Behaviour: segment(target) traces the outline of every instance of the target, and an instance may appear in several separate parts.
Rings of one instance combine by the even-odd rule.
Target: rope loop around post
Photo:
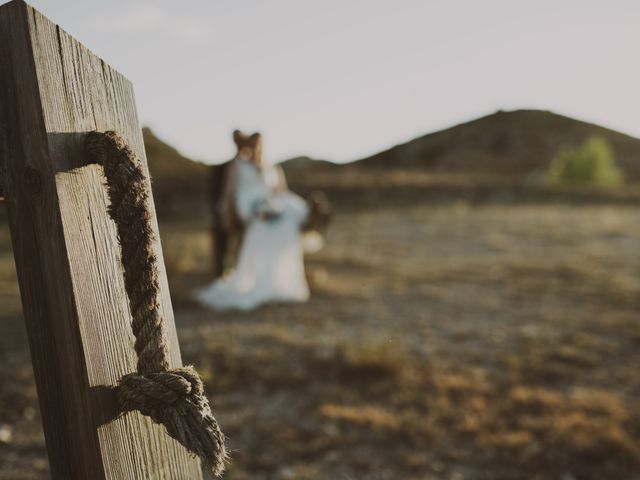
[[[85,140],[85,148],[89,161],[103,166],[110,201],[109,214],[116,224],[121,250],[125,286],[132,316],[132,328],[135,339],[135,349],[138,356],[137,372],[126,375],[118,382],[117,395],[122,413],[136,410],[165,426],[169,435],[198,457],[216,475],[222,475],[227,457],[223,435],[213,415],[200,377],[192,366],[169,370],[169,356],[166,333],[160,303],[159,271],[155,252],[151,210],[149,204],[151,193],[141,162],[118,133],[109,131],[103,133],[90,131]]]

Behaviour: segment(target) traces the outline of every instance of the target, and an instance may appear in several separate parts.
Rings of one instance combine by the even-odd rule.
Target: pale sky
[[[265,156],[275,161],[303,154],[336,161],[354,160],[420,135],[502,109],[544,108],[640,136],[640,0],[181,0],[31,0],[33,4],[134,82],[141,121],[186,155],[207,162],[218,162],[232,157],[231,131],[235,128],[265,133]]]

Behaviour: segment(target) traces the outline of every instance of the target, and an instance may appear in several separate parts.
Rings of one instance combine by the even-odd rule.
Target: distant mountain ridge
[[[565,145],[576,145],[593,135],[604,138],[613,148],[618,165],[624,170],[627,181],[640,181],[640,139],[590,123],[542,110],[497,111],[498,112],[420,137],[351,163],[339,164],[302,156],[282,162],[294,189],[297,184],[311,185],[321,176],[338,180],[343,176],[341,172],[380,172],[381,178],[393,172],[409,172],[413,171],[475,175],[496,175],[521,179],[544,172],[558,150]],[[177,204],[187,201],[196,208],[206,204],[210,170],[207,165],[189,159],[155,136],[151,130],[144,128],[143,133],[156,201],[164,211],[178,210]]]
[[[178,214],[186,208],[202,210],[207,208],[206,202],[208,197],[208,184],[210,176],[210,169],[207,165],[190,159],[180,154],[177,150],[161,140],[150,129],[145,127],[142,132],[145,145],[145,149],[151,177],[153,194],[159,216]]]
[[[517,110],[513,111],[502,111],[420,137],[358,161],[359,166],[417,168],[445,172],[492,172],[510,175],[526,175],[547,167],[559,148],[565,145],[575,145],[594,135],[604,138],[614,150],[617,162],[630,179],[640,180],[640,139],[590,123],[542,110]]]
[[[321,167],[334,167],[339,165],[330,161],[317,159],[306,156],[298,156],[280,162],[280,164],[286,168],[291,169],[301,169]]]
[[[161,178],[176,175],[180,176],[206,172],[207,165],[188,158],[179,153],[176,149],[158,138],[149,127],[144,127],[142,130],[146,153],[150,168],[154,177]]]
[[[527,175],[546,168],[558,149],[565,145],[577,145],[590,136],[601,136],[613,147],[617,162],[630,180],[640,180],[640,139],[594,124],[542,110],[516,110],[512,111],[501,111],[422,136],[353,162],[342,164],[301,156],[286,160],[281,163],[286,169],[302,170],[311,168],[328,169],[350,167],[414,169],[442,172],[495,173],[520,176]],[[175,175],[180,178],[207,172],[207,165],[189,159],[154,135],[150,129],[144,127],[143,131],[151,172],[159,181]]]

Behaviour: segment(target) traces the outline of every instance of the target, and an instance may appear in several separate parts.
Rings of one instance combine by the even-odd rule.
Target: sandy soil
[[[640,211],[636,206],[611,205],[489,204],[474,206],[460,201],[430,206],[338,210],[325,250],[308,258],[308,272],[314,295],[308,305],[272,305],[247,314],[206,312],[191,301],[189,292],[208,280],[208,234],[197,222],[161,224],[184,360],[194,363],[203,375],[218,418],[228,436],[233,458],[226,479],[425,479],[637,479],[640,468],[640,248]],[[47,461],[6,228],[1,227],[0,240],[0,479],[47,479]]]

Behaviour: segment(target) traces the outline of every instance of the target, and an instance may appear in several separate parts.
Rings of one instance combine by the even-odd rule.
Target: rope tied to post
[[[145,178],[142,163],[118,133],[109,131],[104,133],[90,132],[85,139],[85,149],[90,162],[101,165],[104,170],[110,202],[109,213],[116,225],[122,252],[125,285],[132,316],[132,328],[135,339],[135,349],[138,355],[137,372],[125,375],[120,381],[116,392],[122,413],[137,410],[165,427],[169,435],[198,457],[218,476],[223,472],[227,456],[224,443],[224,436],[214,418],[199,375],[192,366],[169,370],[169,352],[160,301],[159,272],[154,247],[149,185]]]

